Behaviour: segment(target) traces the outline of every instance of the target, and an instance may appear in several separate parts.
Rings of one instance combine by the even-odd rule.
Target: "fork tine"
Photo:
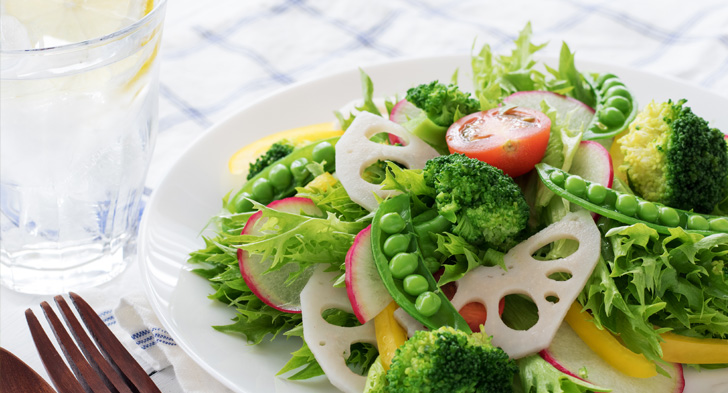
[[[90,364],[96,371],[99,376],[103,379],[107,386],[112,386],[120,393],[133,393],[118,371],[114,370],[110,364],[103,356],[98,349],[93,343],[65,300],[62,296],[55,296],[54,299],[66,323],[83,353],[84,353]]]
[[[34,342],[43,363],[56,389],[61,393],[86,393],[81,385],[75,378],[58,353],[43,329],[35,315],[31,309],[27,309],[25,312],[26,319]]]
[[[97,314],[93,310],[84,299],[75,293],[69,293],[84,323],[101,350],[111,362],[113,362],[122,372],[122,374],[130,380],[141,393],[162,393],[147,374],[115,336]]]
[[[86,391],[97,393],[111,393],[100,377],[91,366],[76,345],[58,317],[48,303],[44,301],[40,304],[43,311],[70,366],[79,381]]]

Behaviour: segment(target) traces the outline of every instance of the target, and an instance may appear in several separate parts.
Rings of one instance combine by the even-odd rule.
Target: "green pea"
[[[621,113],[626,114],[630,112],[632,108],[632,104],[627,98],[620,96],[614,96],[605,101],[605,106],[614,108],[618,109]]]
[[[615,86],[619,86],[624,87],[624,85],[620,80],[616,78],[611,78],[613,79],[606,80],[604,84],[600,87],[601,92],[605,92],[609,89]]]
[[[403,288],[405,292],[413,296],[417,296],[424,292],[428,290],[429,286],[428,282],[422,275],[418,274],[411,274],[404,278],[403,284]]]
[[[625,119],[624,115],[621,111],[616,108],[610,107],[604,107],[599,113],[599,121],[605,125],[609,127],[613,127],[624,123]]]
[[[270,203],[273,199],[273,187],[271,183],[267,178],[261,178],[256,180],[253,184],[251,188],[253,199],[263,204]]]
[[[708,220],[705,217],[697,215],[690,215],[687,221],[687,225],[688,229],[699,230],[708,230],[710,227]]]
[[[393,257],[390,261],[389,265],[389,269],[393,277],[398,279],[402,279],[411,274],[417,269],[418,263],[417,255],[412,253],[399,253]]]
[[[581,197],[585,196],[587,190],[586,187],[586,182],[580,177],[576,175],[571,175],[566,178],[564,186],[565,190],[570,193],[576,196]]]
[[[423,316],[429,317],[435,314],[439,309],[441,305],[441,299],[434,293],[430,291],[426,291],[417,296],[415,303],[416,310],[420,312]]]
[[[668,207],[661,207],[659,210],[659,220],[663,225],[671,227],[677,227],[680,223],[680,218],[678,213],[675,209]]]
[[[285,189],[290,186],[292,179],[292,174],[289,168],[280,163],[273,166],[270,170],[268,177],[273,186],[277,189],[281,190]]]
[[[600,87],[608,80],[617,78],[614,74],[608,73],[600,75],[596,81],[596,85]]]
[[[247,192],[242,192],[235,197],[234,204],[235,208],[237,212],[248,212],[253,210],[253,203],[248,199],[253,199],[251,194]]]
[[[623,97],[627,99],[631,99],[631,93],[623,86],[614,86],[610,88],[604,93],[605,97],[610,97],[619,96]]]
[[[563,172],[559,171],[554,171],[550,173],[549,177],[552,182],[561,187],[565,186],[564,185],[565,180],[565,176]]]
[[[321,142],[313,148],[312,157],[314,161],[320,163],[324,161],[328,164],[333,164],[335,159],[335,150],[333,146],[328,142]]]
[[[709,223],[710,229],[710,230],[720,232],[728,232],[728,219],[724,217],[720,217],[722,218],[717,218],[711,219]]]
[[[607,188],[597,183],[593,183],[588,186],[587,191],[587,197],[589,201],[595,204],[600,204],[604,202],[606,198],[607,194]]]
[[[652,222],[656,222],[659,216],[659,210],[656,205],[650,202],[645,201],[641,201],[638,205],[637,213],[639,218],[645,221]]]
[[[395,256],[397,254],[405,252],[408,250],[410,242],[409,236],[402,234],[395,234],[388,237],[385,241],[383,245],[382,249],[385,255],[389,257]]]
[[[428,271],[433,274],[439,270],[442,265],[436,258],[432,257],[427,257],[425,258],[424,259],[424,264]]]
[[[309,163],[307,158],[302,157],[295,160],[291,163],[290,170],[294,178],[298,180],[302,179],[308,176],[309,172],[306,167]]]
[[[405,227],[406,223],[402,217],[398,213],[394,212],[390,212],[382,216],[380,220],[380,228],[388,234],[393,234],[401,232]]]
[[[617,197],[615,205],[616,209],[623,214],[630,216],[634,216],[637,212],[638,208],[638,203],[636,198],[634,195],[626,194],[622,194]]]

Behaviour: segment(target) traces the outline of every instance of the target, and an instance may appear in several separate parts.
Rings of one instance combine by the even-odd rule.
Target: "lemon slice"
[[[254,161],[258,157],[266,152],[272,144],[281,140],[286,139],[295,145],[299,145],[318,140],[342,135],[343,131],[336,129],[333,122],[326,122],[282,131],[260,139],[242,148],[232,155],[228,163],[229,171],[235,175],[247,175],[249,163]]]
[[[114,32],[137,21],[153,9],[154,0],[1,0],[2,8],[5,14],[16,18],[27,30],[33,48],[40,48],[57,46],[97,38]]]

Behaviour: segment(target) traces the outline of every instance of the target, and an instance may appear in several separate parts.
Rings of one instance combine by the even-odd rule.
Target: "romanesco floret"
[[[484,244],[500,248],[509,247],[526,228],[530,211],[522,192],[513,179],[498,169],[484,162],[459,154],[453,154],[437,157],[428,161],[424,170],[424,182],[435,190],[437,208],[440,214],[455,224],[453,233],[462,237],[471,244],[479,245]]]
[[[428,84],[423,84],[407,90],[406,100],[423,110],[431,121],[437,125],[443,127],[448,127],[460,117],[476,112],[480,110],[480,104],[478,100],[470,97],[470,93],[460,91],[457,86],[452,84],[447,85],[434,81]]]
[[[636,118],[625,135],[617,140],[624,155],[624,162],[619,169],[625,173],[633,190],[647,200],[661,203],[676,208],[710,214],[716,204],[725,197],[728,168],[728,153],[723,134],[718,130],[710,127],[704,119],[694,114],[689,107],[684,105],[685,99],[677,102],[650,103]]]
[[[389,393],[408,393],[412,392],[425,393],[490,393],[511,392],[514,375],[518,368],[514,361],[501,349],[492,345],[490,337],[484,333],[469,334],[450,327],[442,327],[433,331],[420,331],[398,348],[386,377],[388,384],[385,391]]]
[[[247,177],[248,181],[273,163],[289,155],[294,149],[293,145],[286,141],[281,141],[273,144],[268,151],[256,159],[256,161],[249,164],[249,169]]]

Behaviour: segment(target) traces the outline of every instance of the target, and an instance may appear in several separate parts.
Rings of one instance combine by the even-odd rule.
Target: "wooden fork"
[[[97,345],[93,343],[63,297],[61,295],[53,297],[68,327],[68,332],[48,302],[42,302],[41,307],[66,358],[73,371],[71,372],[53,345],[31,309],[27,309],[25,313],[27,322],[40,357],[52,381],[59,393],[117,392],[122,393],[161,393],[151,379],[119,341],[92,308],[78,295],[72,292],[69,295],[84,323]],[[75,339],[77,346],[69,334],[69,330]]]

